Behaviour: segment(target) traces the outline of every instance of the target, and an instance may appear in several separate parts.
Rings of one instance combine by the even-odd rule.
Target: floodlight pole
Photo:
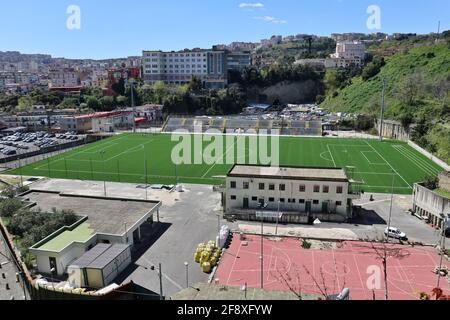
[[[101,156],[102,158],[103,174],[104,175],[105,175],[105,166],[104,155],[105,151],[100,151]],[[106,179],[105,177],[103,178],[104,190],[104,196],[106,199],[107,195],[106,183]]]
[[[379,130],[379,137],[380,141],[383,141],[383,130],[384,118],[385,104],[385,100],[386,82],[386,78],[384,78],[382,79],[383,87],[382,92],[381,111],[380,121]]]

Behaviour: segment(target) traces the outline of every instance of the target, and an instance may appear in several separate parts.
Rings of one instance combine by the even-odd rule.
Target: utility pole
[[[379,136],[381,142],[383,139],[383,130],[385,106],[385,100],[386,82],[386,78],[383,78],[382,80],[383,84],[382,95],[381,108],[381,112],[379,130]]]
[[[261,280],[260,278],[261,284],[261,289],[264,289],[264,274],[263,270],[264,264],[264,213],[263,211],[266,207],[267,209],[268,204],[260,204],[261,212],[261,259],[260,257],[261,263]]]

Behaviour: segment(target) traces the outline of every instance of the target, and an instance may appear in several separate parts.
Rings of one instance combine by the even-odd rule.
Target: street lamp
[[[386,242],[389,243],[389,239],[391,223],[392,214],[393,204],[394,188],[395,176],[395,172],[396,171],[392,170],[392,181],[391,198],[390,205],[388,222],[388,226],[386,236]]]
[[[261,258],[260,256],[261,264],[261,289],[265,288],[264,287],[264,283],[263,280],[264,276],[263,272],[264,262],[264,251],[263,253],[264,247],[263,249],[264,242],[263,244],[264,236],[264,213],[262,210],[266,209],[268,206],[268,204],[266,203],[260,203],[261,215]]]
[[[442,213],[439,215],[443,218],[441,229],[440,249],[440,262],[439,266],[437,284],[436,288],[439,288],[440,286],[441,272],[442,268],[443,260],[445,253],[446,238],[445,234],[446,226],[449,220],[448,216]]]
[[[186,270],[186,288],[189,288],[189,279],[188,275],[189,269],[189,264],[188,262],[184,262],[184,263]]]

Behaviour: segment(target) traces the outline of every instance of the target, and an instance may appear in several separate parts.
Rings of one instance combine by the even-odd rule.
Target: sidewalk
[[[278,229],[277,235],[282,236],[288,236],[306,238],[320,239],[337,240],[359,240],[359,237],[355,233],[348,229],[338,228],[318,228],[316,229],[312,227],[289,227],[279,226]],[[239,224],[238,226],[240,231],[245,233],[256,234],[261,234],[261,226],[245,224]],[[276,235],[276,227],[272,224],[264,224],[264,235]]]

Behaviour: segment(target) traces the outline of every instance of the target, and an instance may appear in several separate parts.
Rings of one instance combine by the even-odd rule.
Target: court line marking
[[[364,154],[367,153],[374,153],[374,151],[360,151],[360,152],[368,162],[371,165],[382,165],[384,166],[388,164],[385,163],[375,163],[369,160],[369,158]]]
[[[412,162],[421,170],[425,173],[428,174],[434,175],[438,173],[437,169],[433,168],[430,164],[426,163],[423,159],[418,158],[417,156],[412,153],[410,153],[407,149],[402,146],[393,146],[393,148],[403,156]]]
[[[390,167],[393,171],[395,173],[408,185],[411,190],[412,188],[412,186],[401,176],[387,160],[367,141],[364,142],[375,151]]]

